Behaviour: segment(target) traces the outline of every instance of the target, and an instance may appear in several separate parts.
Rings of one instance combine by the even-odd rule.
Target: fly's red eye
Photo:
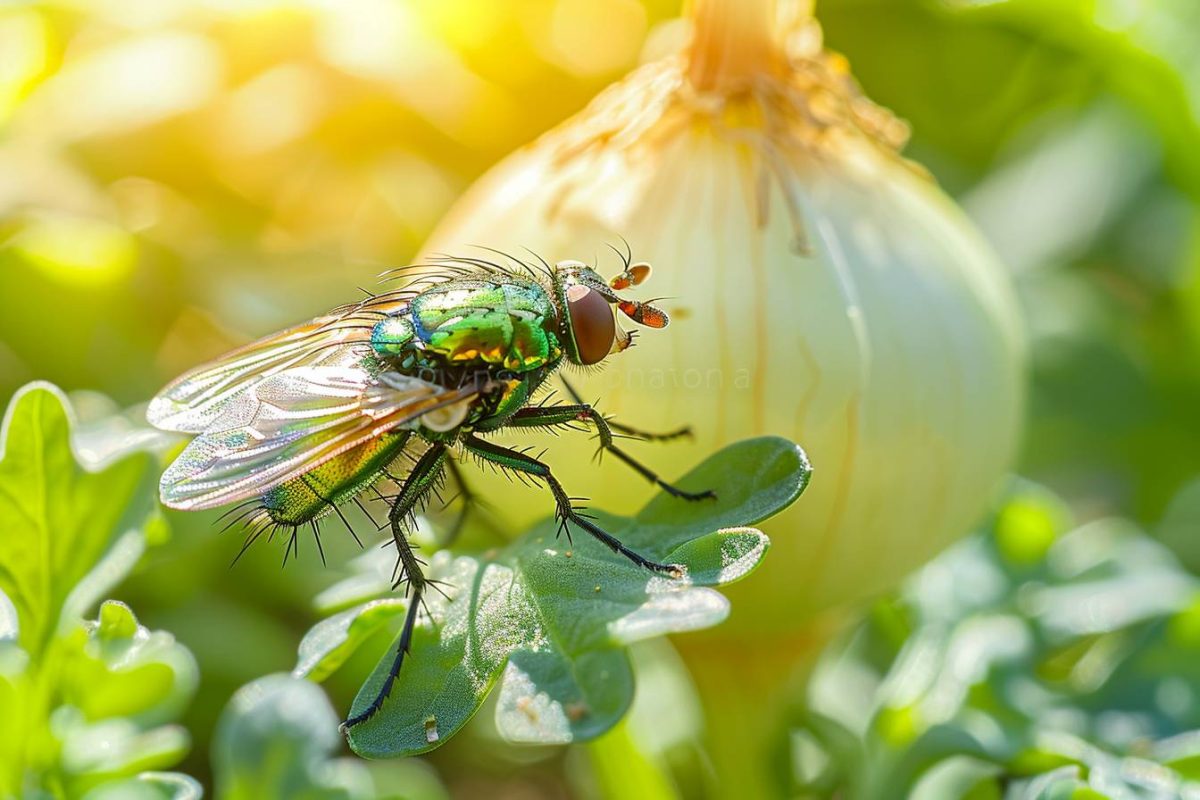
[[[586,365],[598,363],[610,353],[616,337],[616,325],[614,315],[607,300],[598,293],[586,286],[577,284],[568,288],[566,294],[569,309],[570,323],[580,363]]]

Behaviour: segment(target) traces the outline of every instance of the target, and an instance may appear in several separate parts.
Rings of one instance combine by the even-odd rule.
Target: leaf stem
[[[771,637],[733,642],[708,635],[685,637],[677,642],[702,701],[705,723],[705,748],[711,760],[715,781],[707,795],[717,800],[738,800],[745,797],[777,797],[791,794],[791,776],[780,773],[785,762],[779,752],[787,745],[791,711],[802,703],[803,691],[816,656],[842,623],[842,614],[835,612],[815,618],[810,625],[788,638]]]
[[[628,719],[625,718],[604,735],[587,745],[586,749],[601,796],[615,800],[672,800],[679,795],[663,766],[657,763],[638,748],[630,735]]]

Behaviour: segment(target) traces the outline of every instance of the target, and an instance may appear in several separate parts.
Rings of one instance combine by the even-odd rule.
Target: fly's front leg
[[[577,422],[591,423],[596,427],[602,449],[612,454],[648,480],[661,488],[672,496],[691,501],[716,498],[715,491],[689,492],[662,480],[659,475],[616,446],[612,432],[614,426],[589,404],[566,405],[532,407],[521,409],[506,422],[506,427],[543,427],[568,426]]]
[[[504,468],[525,473],[540,479],[547,485],[555,500],[558,515],[564,527],[570,522],[581,528],[618,554],[651,571],[681,578],[684,570],[681,566],[664,564],[652,561],[632,550],[584,516],[573,505],[570,497],[545,463],[526,454],[488,442],[472,434],[464,438],[463,445],[470,452],[484,460]]]
[[[423,573],[421,561],[416,557],[406,535],[405,525],[419,504],[435,484],[446,462],[447,454],[445,444],[433,444],[419,459],[403,483],[392,504],[389,514],[389,522],[398,554],[398,576],[394,589],[405,583],[405,593],[411,597],[397,649],[388,675],[377,694],[366,709],[346,720],[342,725],[343,729],[362,723],[379,711],[388,696],[399,673],[405,656],[410,650],[413,633],[424,593],[429,584]]]
[[[407,538],[406,524],[410,522],[416,509],[435,485],[443,469],[448,456],[446,446],[440,443],[431,445],[415,464],[394,499],[389,514],[389,523],[398,554],[398,576],[393,588],[406,584],[405,594],[411,588],[415,594],[424,590],[426,582],[421,571],[421,561],[417,559]]]
[[[663,433],[647,432],[616,422],[606,420],[612,430],[624,435],[648,441],[664,442],[682,438],[690,438],[693,434],[690,426],[683,426],[673,431]],[[560,374],[558,378],[576,405],[588,405],[574,387]]]

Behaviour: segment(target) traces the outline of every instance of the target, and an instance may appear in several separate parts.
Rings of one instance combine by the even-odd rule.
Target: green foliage
[[[3,427],[4,458],[0,462],[0,527],[6,534],[0,546],[0,588],[7,594],[21,623],[18,642],[33,659],[39,657],[59,630],[62,619],[74,620],[119,578],[141,551],[142,529],[153,513],[153,461],[145,454],[130,456],[94,473],[77,462],[70,445],[70,424],[63,399],[52,388],[34,385],[17,394],[10,406]],[[119,563],[96,574],[92,571],[108,555]]]
[[[1196,196],[1200,198],[1200,155],[1194,145],[1200,130],[1195,114],[1197,77],[1192,64],[1195,43],[1174,33],[1178,30],[1195,30],[1200,21],[1200,6],[1190,0],[1157,0],[1140,8],[1098,10],[1096,0],[1007,0],[984,4],[963,4],[942,0],[947,7],[956,7],[969,23],[1018,32],[1070,59],[1079,67],[1086,67],[1091,92],[1111,92],[1137,111],[1157,133],[1176,179]]]
[[[274,674],[256,680],[238,690],[221,714],[212,751],[216,800],[261,800],[265,798],[285,798],[295,800],[449,800],[446,791],[428,767],[417,760],[370,764],[357,759],[332,757],[342,743],[337,731],[339,720],[321,689],[310,681],[283,674]]]
[[[97,620],[84,622],[83,616],[130,571],[145,548],[148,532],[162,536],[154,498],[155,461],[142,452],[115,457],[106,466],[81,465],[72,450],[70,414],[59,391],[46,385],[30,385],[17,394],[8,409],[0,437],[0,683],[0,797],[173,798],[199,797],[197,784],[184,776],[150,772],[178,761],[190,743],[184,729],[168,724],[192,695],[198,676],[190,653],[167,633],[147,631],[122,602],[103,602]]]
[[[283,675],[270,675],[245,686],[236,693],[222,715],[212,756],[216,773],[216,795],[222,800],[258,800],[262,798],[294,798],[298,800],[362,800],[375,797],[369,774],[361,763],[348,759],[331,759],[332,754],[340,744],[337,728],[339,721],[320,688],[310,682]]]
[[[741,579],[758,565],[770,544],[761,532],[744,526],[761,521],[793,502],[805,488],[810,470],[802,450],[783,439],[768,437],[736,443],[708,459],[679,482],[692,489],[716,488],[718,501],[691,504],[660,494],[631,519],[597,513],[599,523],[631,547],[653,559],[687,566],[687,578],[673,580],[641,570],[585,535],[577,534],[572,542],[556,538],[557,524],[548,520],[508,546],[476,556],[437,553],[430,565],[431,578],[442,581],[448,597],[433,596],[415,635],[413,648],[387,703],[375,717],[349,731],[350,745],[361,755],[376,757],[414,754],[432,749],[460,730],[499,682],[496,722],[502,736],[515,742],[560,743],[592,739],[611,728],[627,711],[635,688],[626,646],[649,637],[712,626],[727,616],[729,603],[711,588]],[[360,573],[324,594],[339,606],[358,603],[314,626],[302,643],[295,674],[321,679],[334,670],[371,634],[403,617],[407,602],[391,595],[389,562],[366,556]],[[351,712],[358,712],[373,697],[392,662],[394,643],[359,691]]]
[[[1200,581],[1180,567],[1170,551],[1128,523],[1104,518],[1071,530],[1063,504],[1046,491],[1025,483],[1015,489],[987,532],[961,543],[914,576],[898,599],[879,604],[865,622],[823,656],[808,691],[808,706],[793,734],[793,768],[798,784],[813,794],[867,800],[903,795],[925,800],[960,798],[1163,798],[1200,793],[1200,697]]]

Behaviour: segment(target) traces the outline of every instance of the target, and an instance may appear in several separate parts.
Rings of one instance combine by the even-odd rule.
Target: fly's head
[[[641,284],[651,273],[650,265],[643,262],[627,264],[623,272],[606,282],[591,268],[579,261],[562,261],[554,266],[554,295],[567,358],[577,365],[592,365],[601,362],[609,355],[626,349],[632,343],[632,333],[624,330],[616,323],[615,310],[640,324],[652,328],[664,328],[670,320],[663,311],[649,304],[621,298],[617,291]]]

